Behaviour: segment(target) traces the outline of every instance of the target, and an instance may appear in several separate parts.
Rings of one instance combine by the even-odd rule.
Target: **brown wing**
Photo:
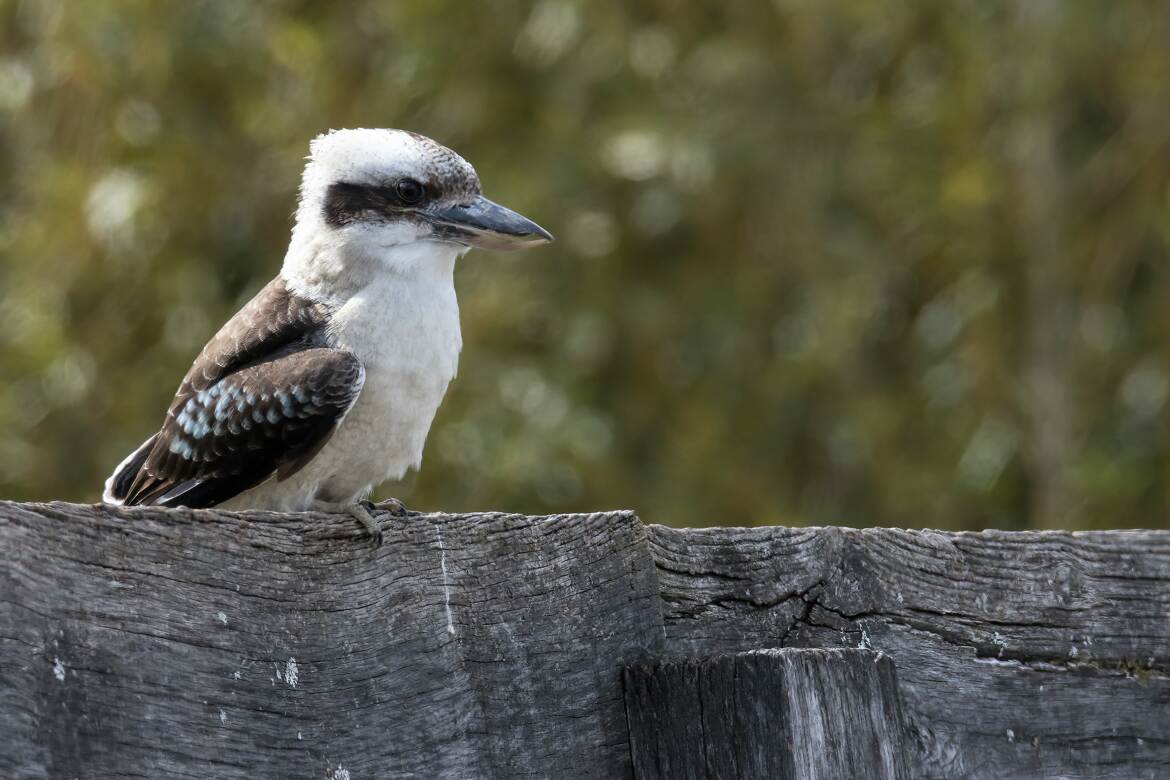
[[[279,278],[267,286],[220,330],[200,354],[182,383],[160,431],[120,467],[108,484],[107,499],[127,504],[214,506],[271,477],[283,479],[296,472],[323,446],[359,395],[365,373],[359,361],[350,353],[321,345],[326,312],[319,306],[291,294]]]

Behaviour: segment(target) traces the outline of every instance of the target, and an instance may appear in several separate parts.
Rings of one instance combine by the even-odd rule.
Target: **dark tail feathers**
[[[119,505],[123,504],[138,473],[144,464],[157,438],[156,433],[119,464],[113,473],[105,483],[102,499],[104,503]]]

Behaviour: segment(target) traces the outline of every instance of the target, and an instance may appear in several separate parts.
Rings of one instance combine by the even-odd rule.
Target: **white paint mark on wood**
[[[295,658],[290,657],[286,663],[284,673],[284,680],[291,688],[296,688],[299,681],[299,673],[297,664]]]
[[[873,648],[869,634],[864,625],[861,629],[861,637],[856,649],[867,650],[872,650]]]
[[[228,617],[225,612],[219,611],[216,616],[218,620],[222,625],[227,626],[228,624]]]
[[[332,770],[328,776],[329,780],[351,780],[351,775],[349,771],[340,764],[339,764],[336,769]]]
[[[225,710],[221,709],[219,711],[219,717],[221,724],[227,724],[227,715]]]
[[[450,602],[450,587],[449,578],[446,560],[446,551],[441,531],[441,527],[436,523],[436,533],[441,554],[441,571],[443,580],[444,602],[447,630],[448,634],[453,636],[457,633],[453,623],[453,617]]]
[[[1003,660],[997,657],[993,658],[989,657],[977,657],[972,660],[978,664],[1015,668],[1023,668],[1024,664],[1020,661],[1015,659]]]
[[[64,682],[66,675],[65,667],[59,658],[55,657],[53,665],[53,674],[59,682]]]

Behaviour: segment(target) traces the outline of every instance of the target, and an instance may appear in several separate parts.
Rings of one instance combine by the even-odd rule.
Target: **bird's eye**
[[[409,178],[405,178],[398,181],[395,186],[396,192],[398,196],[404,203],[411,204],[416,204],[421,201],[424,195],[424,188],[419,182]]]

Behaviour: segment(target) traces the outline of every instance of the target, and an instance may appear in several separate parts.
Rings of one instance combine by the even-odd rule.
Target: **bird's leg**
[[[369,502],[350,503],[315,500],[312,507],[318,511],[348,514],[360,523],[373,539],[375,547],[381,547],[383,540],[383,533],[364,504]]]
[[[395,498],[390,498],[375,502],[365,500],[361,502],[369,511],[379,510],[388,512],[395,517],[404,517],[408,515],[410,511],[401,501]]]

